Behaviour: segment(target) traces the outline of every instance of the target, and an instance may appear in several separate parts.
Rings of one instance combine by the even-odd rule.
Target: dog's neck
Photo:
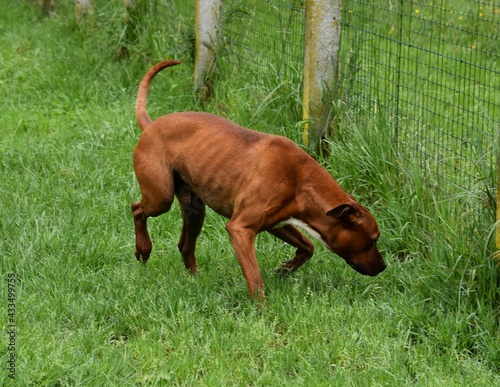
[[[301,188],[301,197],[297,198],[300,205],[296,214],[292,215],[287,224],[292,224],[300,227],[305,230],[313,237],[324,243],[326,242],[325,237],[326,233],[331,231],[331,217],[327,215],[328,212],[340,205],[353,202],[353,198],[342,190],[340,186],[325,169],[314,168],[315,174],[307,173],[307,168],[304,168],[304,174],[307,174],[303,180],[304,184]]]

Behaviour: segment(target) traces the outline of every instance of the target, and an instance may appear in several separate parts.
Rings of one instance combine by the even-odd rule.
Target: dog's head
[[[378,249],[376,244],[380,234],[377,224],[375,220],[368,210],[356,202],[351,203],[342,204],[327,212],[327,215],[334,224],[330,232],[323,236],[323,240],[332,251],[341,257],[355,270],[362,274],[367,275],[374,276],[384,271],[387,266]]]

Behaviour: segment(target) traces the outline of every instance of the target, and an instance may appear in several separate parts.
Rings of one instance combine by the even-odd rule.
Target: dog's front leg
[[[257,260],[255,250],[255,242],[256,232],[250,228],[244,226],[236,220],[232,220],[225,226],[228,232],[236,255],[248,286],[249,296],[252,298],[256,297],[260,303],[265,301],[264,286]]]
[[[269,230],[270,233],[289,244],[297,248],[295,258],[285,262],[274,271],[278,274],[287,275],[295,271],[312,257],[314,250],[314,244],[307,238],[295,227],[291,225],[287,225],[280,228]]]
[[[178,196],[181,205],[181,210],[183,218],[183,226],[180,239],[178,246],[184,261],[185,267],[194,275],[197,271],[197,265],[195,255],[196,240],[201,231],[205,215],[205,205],[198,196],[189,192],[184,194],[179,189]]]

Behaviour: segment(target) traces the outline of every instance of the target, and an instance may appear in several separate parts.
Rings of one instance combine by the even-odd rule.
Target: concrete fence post
[[[196,28],[195,47],[194,82],[195,92],[204,100],[208,98],[210,94],[210,86],[208,79],[214,66],[219,45],[219,40],[221,31],[220,18],[222,0],[196,0],[195,30]]]
[[[340,0],[306,0],[305,25],[304,62],[303,118],[305,122],[303,133],[303,141],[306,146],[319,149],[324,146],[323,140],[327,132],[332,113],[333,90],[338,59],[338,53],[340,38]]]

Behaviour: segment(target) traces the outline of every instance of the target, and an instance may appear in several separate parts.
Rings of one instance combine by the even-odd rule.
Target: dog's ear
[[[355,207],[353,205],[349,204],[341,204],[333,209],[329,211],[328,211],[326,215],[339,219],[346,219],[357,211]]]

